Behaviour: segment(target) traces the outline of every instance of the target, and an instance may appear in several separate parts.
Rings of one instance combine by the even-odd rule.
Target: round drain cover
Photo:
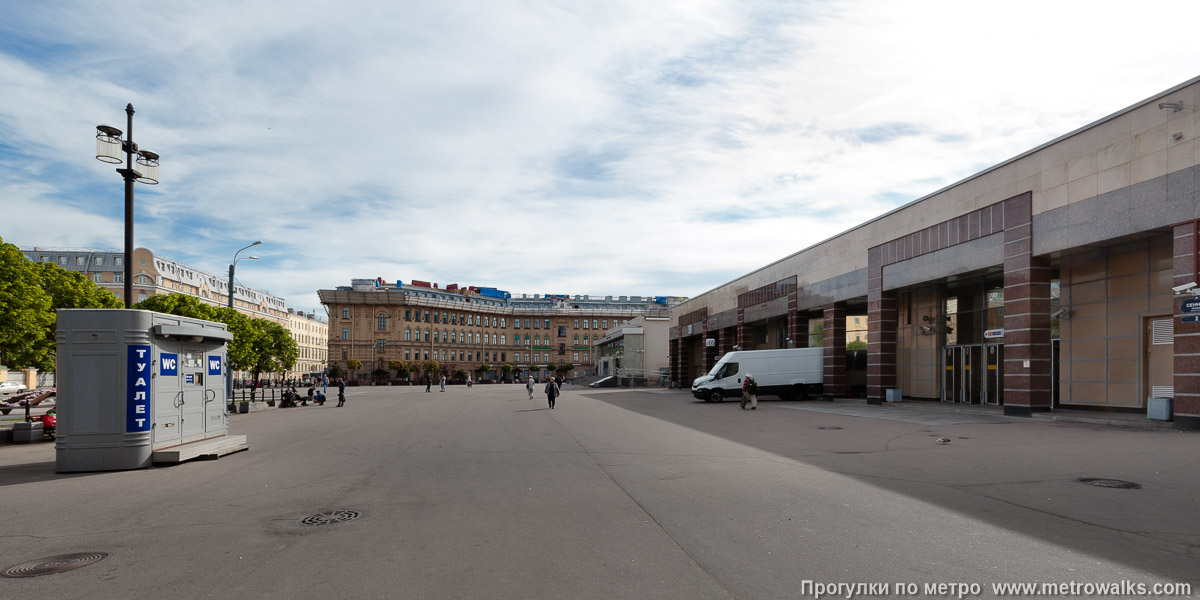
[[[299,522],[303,525],[324,525],[333,524],[356,519],[362,515],[359,511],[351,510],[335,510],[316,514],[306,517]]]
[[[1117,489],[1141,489],[1143,485],[1133,482],[1115,479],[1095,478],[1080,478],[1076,480],[1092,486]]]
[[[109,554],[97,552],[98,553],[78,553],[58,555],[34,560],[11,567],[3,572],[3,576],[12,578],[27,577],[33,577],[60,573],[83,567],[107,558]]]

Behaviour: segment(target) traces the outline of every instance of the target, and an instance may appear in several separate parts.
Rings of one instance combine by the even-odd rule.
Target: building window
[[[579,362],[579,353],[573,353],[573,362]]]
[[[148,295],[144,292],[139,292],[138,295],[138,302],[141,302],[146,300]]]
[[[410,350],[408,349],[406,349],[404,354],[405,360],[410,360]]]
[[[592,320],[592,328],[594,329],[598,329],[599,323],[600,322],[596,320]]]
[[[435,311],[433,314],[433,322],[437,323],[440,322],[440,317],[439,313]]]
[[[448,322],[448,313],[444,312],[442,312],[442,322],[444,323]],[[444,355],[443,358],[444,360]]]
[[[350,317],[350,308],[348,307],[343,307],[342,310],[342,318],[345,319],[349,319]]]
[[[94,273],[93,279],[95,283],[101,283],[102,279],[102,275],[100,273],[96,273],[95,275]]]
[[[603,320],[602,321],[602,327],[607,330],[608,328],[608,321],[609,320],[605,319]]]
[[[424,341],[428,342],[431,341],[430,338],[430,331],[425,329],[424,334]]]
[[[345,349],[344,348],[341,352],[341,356],[342,360],[347,360],[347,350]]]
[[[119,256],[115,257],[114,258],[114,265],[119,266],[123,265],[123,257]]]
[[[561,337],[565,337],[566,335],[566,326],[559,326],[558,329],[558,336]]]
[[[386,339],[377,339],[376,342],[377,348],[377,352],[385,352],[386,348]]]
[[[457,313],[452,313],[450,314],[451,324],[457,324],[458,320],[457,319],[458,316]],[[452,355],[453,357],[453,352]]]
[[[506,328],[506,318],[501,318],[500,321],[500,327],[502,328]]]
[[[387,317],[385,313],[380,313],[377,317],[377,331],[387,331]]]
[[[411,321],[411,309],[406,309],[405,312],[405,320],[407,321]]]
[[[583,327],[584,329],[588,329],[589,327],[589,320],[585,319],[583,321]]]
[[[452,331],[450,334],[450,342],[453,343],[457,343],[457,332]]]
[[[405,329],[404,338],[405,341],[411,341],[411,330],[409,329]]]
[[[101,256],[96,256],[94,260],[94,264],[97,265],[103,265],[104,263],[104,258]]]
[[[342,334],[341,339],[346,340],[350,339],[349,338],[349,328],[344,327],[343,329],[342,327]]]
[[[505,335],[501,335],[500,338],[500,345],[505,345],[506,343],[506,337]]]
[[[540,320],[534,318],[533,323],[533,328],[535,329],[539,329],[540,327]]]
[[[579,343],[579,337],[580,336],[576,335],[574,337],[573,343],[574,341],[574,345],[578,345]]]
[[[424,321],[429,323],[430,319],[430,312],[428,311],[424,311]]]
[[[573,327],[574,329],[578,329],[580,326],[579,319],[574,319],[573,322]]]
[[[527,335],[525,335],[524,338],[525,345],[528,346],[530,345],[530,337]]]
[[[544,328],[548,330],[551,328],[550,321],[549,319],[544,319]]]

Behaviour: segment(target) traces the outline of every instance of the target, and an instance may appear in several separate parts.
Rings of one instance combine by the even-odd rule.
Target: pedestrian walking
[[[337,406],[340,407],[344,405],[345,401],[345,388],[346,386],[344,378],[339,378],[337,383],[338,387],[338,402]]]
[[[329,382],[328,376],[323,374],[322,379],[322,392],[326,394],[328,390],[327,389]]]
[[[545,388],[545,392],[547,396],[549,408],[554,410],[556,399],[560,394],[560,388],[556,381],[550,377]]]
[[[743,381],[742,392],[743,392],[741,404],[741,408],[744,410],[748,401],[751,405],[751,410],[756,410],[757,406],[757,383],[750,374],[746,374]]]
[[[472,388],[472,378],[470,374],[468,374],[467,381],[466,383],[468,388]]]
[[[446,390],[446,378],[444,374],[440,376],[440,392],[445,392]]]
[[[432,378],[426,374],[425,379],[426,388],[425,392],[427,393],[431,393]]]
[[[534,391],[534,380],[532,376],[529,376],[528,380],[526,385],[529,399],[533,399]]]

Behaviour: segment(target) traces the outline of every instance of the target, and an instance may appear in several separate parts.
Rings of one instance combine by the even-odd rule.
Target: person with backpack
[[[757,406],[757,383],[750,374],[746,374],[743,380],[741,407],[744,410],[748,401],[751,405],[751,410],[756,410]]]

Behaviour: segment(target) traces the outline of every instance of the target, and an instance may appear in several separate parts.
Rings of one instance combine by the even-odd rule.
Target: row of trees
[[[211,306],[201,302],[195,297],[175,293],[167,295],[156,295],[136,304],[133,308],[183,316],[224,323],[234,338],[227,347],[227,363],[231,370],[251,372],[256,382],[263,373],[277,373],[289,370],[295,365],[299,355],[298,346],[287,329],[277,323],[263,319],[248,317],[232,308]]]
[[[467,380],[468,371],[460,369],[448,370],[436,360],[414,361],[392,360],[388,362],[388,370],[376,369],[372,374],[376,380],[382,380],[390,376],[393,371],[398,379],[421,378],[428,377],[437,378],[444,372],[451,381],[462,383]],[[537,372],[543,370],[556,371],[562,374],[572,369],[574,365],[556,366],[552,365],[540,366],[531,366],[530,371]],[[504,381],[511,381],[512,373],[517,368],[513,365],[505,363],[498,367]],[[353,372],[363,368],[363,364],[358,359],[349,359],[347,362],[348,376],[352,376]],[[342,369],[337,364],[330,366],[330,377],[343,377]],[[477,366],[474,371],[482,374],[493,370],[493,365],[484,363]]]
[[[53,263],[36,263],[30,260],[14,245],[5,243],[0,238],[0,362],[12,368],[36,368],[42,371],[53,371],[55,367],[56,310],[64,308],[122,308],[123,304],[113,293],[97,285],[82,273],[66,270]],[[281,372],[293,367],[299,355],[298,347],[285,327],[273,322],[245,316],[233,309],[202,304],[197,298],[180,294],[153,296],[132,307],[225,323],[234,337],[228,348],[228,364],[231,369],[252,372],[256,380],[263,373]]]

